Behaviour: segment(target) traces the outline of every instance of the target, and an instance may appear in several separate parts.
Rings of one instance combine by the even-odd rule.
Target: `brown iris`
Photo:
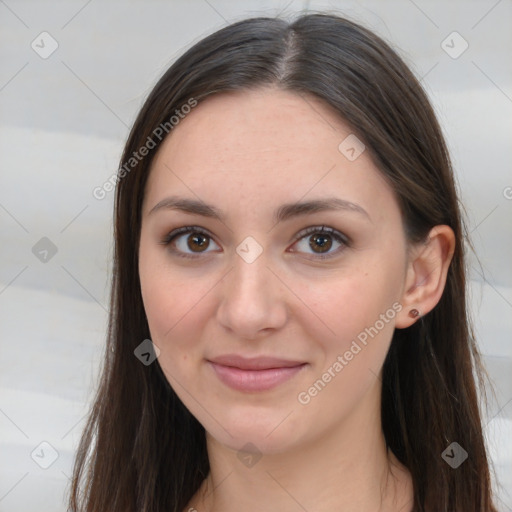
[[[322,250],[316,252],[320,252],[322,253],[328,251],[332,246],[332,240],[329,235],[321,234],[311,235],[309,245],[314,250],[317,248],[312,244],[314,244]]]
[[[187,245],[192,251],[197,252],[202,252],[202,249],[208,248],[209,242],[208,237],[199,233],[195,233],[187,237]]]

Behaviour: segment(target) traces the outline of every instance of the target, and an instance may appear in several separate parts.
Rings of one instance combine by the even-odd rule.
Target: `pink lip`
[[[236,390],[249,392],[254,391],[264,391],[272,388],[288,380],[301,370],[307,363],[287,360],[270,357],[246,358],[235,355],[225,355],[208,361],[213,368],[217,376],[223,383]]]

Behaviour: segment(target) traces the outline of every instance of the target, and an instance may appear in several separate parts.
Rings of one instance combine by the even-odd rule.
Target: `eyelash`
[[[332,253],[326,255],[318,254],[309,259],[320,260],[324,260],[329,259],[337,255],[346,247],[350,247],[350,239],[338,231],[332,228],[323,226],[322,227],[314,226],[305,229],[299,233],[298,238],[293,245],[309,235],[316,234],[327,235],[331,236],[334,240],[342,245],[342,246]],[[211,235],[205,230],[197,226],[185,226],[172,231],[165,236],[160,243],[163,245],[167,246],[181,235],[194,233],[203,235],[208,238],[212,239]],[[197,255],[193,255],[179,251],[175,249],[170,250],[179,257],[190,259],[196,259],[200,258],[202,253],[197,253]],[[296,252],[300,251],[292,251]]]

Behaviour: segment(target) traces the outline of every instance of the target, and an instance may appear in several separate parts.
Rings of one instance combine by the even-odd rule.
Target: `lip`
[[[252,392],[258,392],[271,389],[289,380],[303,368],[305,367],[307,363],[271,357],[246,358],[238,355],[231,354],[215,358],[207,361],[217,376],[223,383],[232,388],[239,391]]]

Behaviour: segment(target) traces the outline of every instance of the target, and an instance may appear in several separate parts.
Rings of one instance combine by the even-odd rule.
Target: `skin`
[[[395,328],[406,328],[417,320],[407,314],[414,307],[424,315],[434,307],[441,296],[454,246],[453,233],[448,226],[435,226],[426,242],[413,247],[407,243],[399,207],[393,192],[365,151],[352,162],[337,147],[352,131],[321,101],[272,88],[215,95],[197,106],[173,131],[158,151],[148,179],[143,205],[139,257],[141,291],[153,341],[160,350],[158,362],[179,398],[206,429],[211,472],[185,510],[230,512],[235,510],[326,511],[338,510],[342,502],[344,512],[412,511],[413,489],[409,473],[386,448],[380,420],[381,368]],[[220,381],[206,360],[229,352],[249,357],[267,355],[307,363],[299,373],[271,390],[256,392],[235,391]],[[309,213],[276,224],[271,215],[281,204],[329,197],[338,197],[359,205],[367,214],[346,210]],[[297,396],[306,391],[350,348],[353,341],[387,312],[392,316],[346,365],[304,405]],[[151,209],[169,195],[201,200],[225,212],[223,221],[167,208]],[[305,228],[329,226],[351,239],[347,246],[328,236],[330,258],[321,260],[322,246],[313,244],[315,233],[301,234]],[[194,233],[185,233],[166,246],[161,242],[172,230],[185,226],[198,226],[209,232],[201,247],[194,245]],[[250,235],[260,246],[263,252],[249,264],[235,250]],[[188,260],[172,252],[172,248],[194,257]]]

